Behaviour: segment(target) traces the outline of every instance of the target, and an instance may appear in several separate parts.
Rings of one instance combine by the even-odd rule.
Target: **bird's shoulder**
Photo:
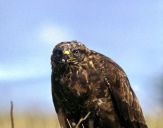
[[[110,93],[112,98],[113,103],[116,107],[116,110],[119,114],[120,118],[126,122],[130,123],[131,126],[134,126],[135,124],[136,123],[142,126],[146,127],[146,125],[142,111],[138,100],[131,86],[128,78],[125,72],[122,68],[122,67],[118,65],[115,61],[108,57],[102,54],[101,54],[94,51],[92,53],[92,58],[96,58],[96,61],[94,61],[94,65],[95,65],[102,70],[102,76],[105,81],[105,83],[109,88]]]

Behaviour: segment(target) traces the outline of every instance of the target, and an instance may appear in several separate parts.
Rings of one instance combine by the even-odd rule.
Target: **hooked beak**
[[[66,62],[66,63],[71,61],[75,59],[74,58],[70,56],[70,51],[67,51],[67,50],[63,52],[63,57],[62,62]]]
[[[62,62],[66,62],[67,64],[67,62],[70,58],[70,51],[64,51],[63,53],[63,57]]]

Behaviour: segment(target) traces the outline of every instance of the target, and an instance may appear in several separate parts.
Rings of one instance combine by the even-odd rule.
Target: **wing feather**
[[[105,74],[105,81],[106,83],[109,87],[111,95],[112,95],[113,103],[114,104],[118,115],[119,115],[121,122],[125,127],[134,128],[147,128],[143,114],[138,100],[134,92],[131,87],[128,79],[125,73],[122,68],[109,58],[108,60],[108,57],[104,64]]]

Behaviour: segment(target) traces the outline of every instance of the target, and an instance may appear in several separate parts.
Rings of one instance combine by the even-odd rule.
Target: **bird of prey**
[[[82,43],[77,41],[69,41],[65,42],[62,42],[56,45],[53,50],[51,57],[51,62],[52,72],[51,77],[53,102],[57,113],[61,128],[147,128],[147,127],[140,104],[130,84],[126,74],[120,66],[110,58],[104,55],[89,49]]]

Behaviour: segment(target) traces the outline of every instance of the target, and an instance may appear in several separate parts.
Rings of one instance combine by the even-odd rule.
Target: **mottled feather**
[[[127,76],[121,67],[117,64],[111,59],[97,52],[90,50],[83,44],[79,42],[75,41],[69,42],[62,42],[55,46],[53,53],[51,57],[52,73],[51,77],[52,87],[52,93],[54,105],[60,122],[61,127],[66,128],[73,127],[71,128],[76,128],[77,126],[86,128],[90,127],[97,128],[147,128],[147,126],[138,100],[134,92],[131,87]],[[79,124],[80,118],[85,119]]]

